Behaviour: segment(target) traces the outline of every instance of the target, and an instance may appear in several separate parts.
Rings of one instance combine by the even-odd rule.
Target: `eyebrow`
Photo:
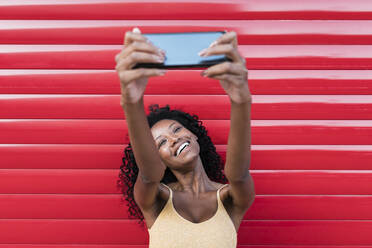
[[[175,122],[174,122],[171,124],[170,125],[168,128],[169,129],[175,124],[177,123]],[[154,140],[158,140],[156,139],[160,138],[161,135],[159,136]]]

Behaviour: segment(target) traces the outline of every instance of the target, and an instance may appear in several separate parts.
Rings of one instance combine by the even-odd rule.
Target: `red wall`
[[[139,227],[136,220],[128,219],[127,207],[120,204],[121,195],[115,186],[123,150],[128,141],[124,115],[120,105],[120,88],[113,57],[121,50],[125,31],[137,26],[144,32],[165,32],[225,30],[238,32],[239,50],[246,58],[249,75],[249,86],[253,96],[252,115],[252,154],[251,173],[255,183],[256,198],[241,224],[238,235],[238,247],[322,247],[341,246],[345,248],[365,246],[372,248],[372,0],[269,0],[201,1],[185,0],[181,1],[55,0],[17,0],[0,2],[0,247],[78,247],[132,248],[147,247],[148,233]],[[228,99],[217,81],[201,77],[198,70],[171,70],[163,77],[151,78],[145,94],[145,103],[167,103],[198,115],[204,121],[220,154],[225,157],[230,111]]]

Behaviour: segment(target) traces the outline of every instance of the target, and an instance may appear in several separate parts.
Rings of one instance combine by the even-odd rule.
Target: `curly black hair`
[[[154,104],[149,106],[150,113],[147,116],[147,118],[150,128],[156,123],[161,120],[166,119],[176,120],[198,137],[197,141],[200,147],[200,155],[204,169],[208,177],[212,180],[224,184],[229,182],[223,172],[224,162],[218,153],[208,134],[206,129],[202,124],[197,115],[191,115],[188,113],[175,109],[171,110],[169,105],[159,108],[159,104]],[[130,142],[124,151],[124,156],[122,159],[123,164],[120,166],[119,177],[117,181],[117,186],[121,191],[123,195],[121,199],[122,203],[126,199],[129,213],[129,218],[140,219],[139,224],[143,224],[143,215],[140,209],[137,205],[134,199],[134,187],[138,174],[139,170],[135,160]],[[165,184],[177,182],[177,179],[168,167],[161,182]]]

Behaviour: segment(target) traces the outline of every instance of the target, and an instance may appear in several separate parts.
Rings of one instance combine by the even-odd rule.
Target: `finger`
[[[218,45],[202,50],[199,54],[199,56],[205,57],[213,55],[225,55],[229,58],[234,62],[241,63],[243,62],[242,56],[239,54],[238,50],[234,48],[231,44],[224,44],[222,45]]]
[[[231,43],[235,49],[236,48],[238,47],[237,34],[235,31],[233,31],[225,33],[222,35],[217,39],[213,42],[211,43],[210,47],[212,47],[219,44],[224,44]]]
[[[158,55],[135,51],[131,53],[126,57],[120,60],[119,61],[116,66],[115,69],[118,71],[131,69],[138,63],[162,63],[164,60],[164,58],[159,56]]]
[[[244,75],[249,71],[242,65],[229,62],[225,62],[220,64],[219,64],[209,67],[207,70],[203,71],[203,76],[208,77],[212,77],[216,75],[226,74],[239,75]]]
[[[146,42],[150,43],[150,42],[147,37],[144,36],[140,33],[128,31],[125,33],[124,42],[124,47],[128,46],[130,44],[135,41]]]
[[[145,52],[149,53],[163,57],[165,57],[165,51],[149,43],[135,41],[132,43],[115,56],[115,61],[118,62],[118,60],[119,60],[126,57],[130,54],[136,51],[141,52]]]
[[[222,80],[230,82],[232,81],[232,79],[237,77],[237,75],[233,74],[220,74],[218,75],[210,76],[210,78],[218,80]]]
[[[122,83],[126,84],[126,85],[131,83],[140,78],[147,77],[156,76],[160,76],[165,74],[167,72],[164,70],[156,69],[152,69],[138,68],[140,69],[122,71],[118,74]]]

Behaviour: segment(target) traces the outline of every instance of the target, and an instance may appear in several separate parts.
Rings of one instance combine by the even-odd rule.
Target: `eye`
[[[177,127],[174,131],[174,132],[178,132],[181,128],[182,127]]]
[[[162,140],[161,140],[158,146],[159,149],[166,141],[164,139]]]

